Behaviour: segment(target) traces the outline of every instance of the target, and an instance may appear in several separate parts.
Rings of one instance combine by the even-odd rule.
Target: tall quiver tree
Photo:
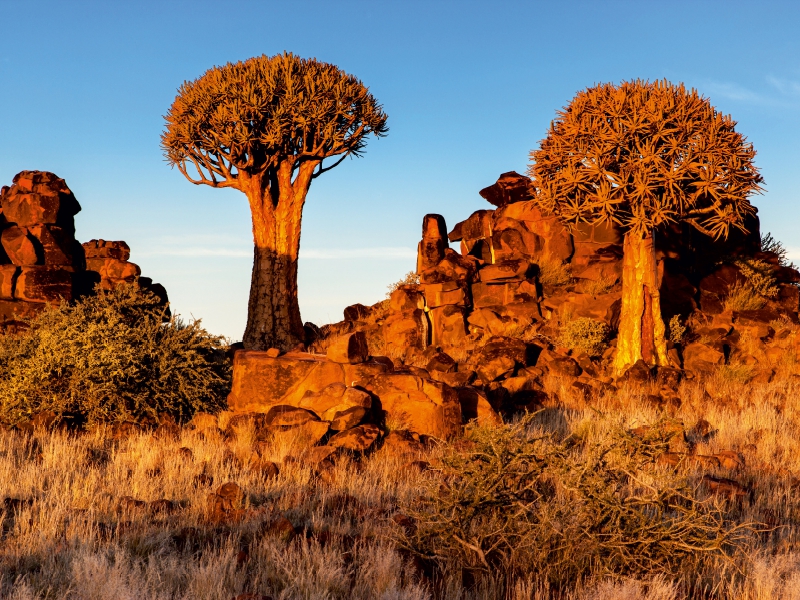
[[[622,305],[614,367],[618,374],[640,359],[651,365],[667,365],[665,329],[660,307],[659,279],[654,240],[660,229],[673,222],[686,222],[713,239],[726,238],[732,227],[745,231],[745,219],[756,212],[747,197],[761,190],[762,179],[753,162],[755,150],[737,130],[731,117],[722,114],[694,90],[665,81],[647,82],[638,80],[616,84],[602,84],[579,92],[566,108],[558,112],[538,150],[531,151],[529,173],[534,182],[536,200],[542,209],[558,215],[563,221],[571,224],[612,222],[625,230],[624,244]]]
[[[342,162],[348,156],[360,156],[370,133],[380,138],[388,132],[386,113],[362,82],[333,65],[285,53],[271,57],[263,56],[210,69],[195,81],[183,83],[169,111],[161,143],[169,165],[176,167],[191,183],[238,189],[247,196],[251,209],[254,244],[254,259],[246,328],[243,339],[245,349],[291,348],[303,340],[303,326],[298,305],[297,272],[303,206],[312,180]],[[333,157],[333,162],[325,166],[322,161]]]

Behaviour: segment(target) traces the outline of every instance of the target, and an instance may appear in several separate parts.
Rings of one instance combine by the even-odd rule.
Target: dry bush
[[[414,533],[399,538],[402,545],[422,558],[433,562],[444,572],[467,571],[476,576],[503,577],[509,581],[533,572],[559,587],[574,585],[589,571],[595,576],[633,576],[657,573],[686,575],[730,562],[746,538],[748,526],[731,523],[720,505],[700,499],[688,478],[654,468],[653,458],[667,449],[668,436],[654,435],[642,440],[622,430],[610,430],[598,438],[581,440],[572,437],[559,441],[555,435],[533,426],[531,415],[508,427],[472,427],[467,432],[468,451],[462,441],[441,456],[440,477],[433,479],[424,496],[404,509],[417,521]]]
[[[543,285],[555,286],[568,285],[572,280],[572,276],[570,266],[551,254],[545,253],[535,261],[539,269],[538,280]]]
[[[595,296],[607,293],[614,287],[616,280],[611,277],[604,276],[596,280],[582,280],[580,286],[580,291],[583,293]]]
[[[729,311],[736,311],[757,310],[762,308],[766,304],[766,300],[749,282],[737,282],[731,286],[727,295],[723,303],[724,310]]]
[[[674,344],[680,344],[685,336],[688,328],[682,323],[679,315],[673,315],[668,324],[668,339]]]
[[[575,319],[566,319],[561,328],[558,343],[566,348],[582,351],[591,356],[600,356],[607,347],[610,330],[607,324],[587,317],[582,317]]]
[[[387,286],[387,291],[386,296],[388,300],[392,293],[402,286],[407,285],[415,285],[419,284],[419,275],[414,271],[409,271],[404,277],[397,281]]]
[[[69,415],[90,425],[98,421],[154,421],[161,412],[184,421],[197,411],[215,411],[222,407],[229,388],[230,366],[224,358],[224,340],[205,331],[198,320],[187,324],[175,317],[166,319],[165,310],[154,295],[128,285],[122,285],[71,306],[50,307],[30,322],[29,329],[18,335],[0,337],[0,421],[12,425],[42,411],[51,411],[57,415]]]

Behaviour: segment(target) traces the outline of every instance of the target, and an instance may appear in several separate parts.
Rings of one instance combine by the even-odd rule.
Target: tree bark
[[[313,169],[304,164],[293,182],[291,164],[287,162],[280,166],[270,182],[265,175],[250,176],[240,172],[240,184],[250,203],[254,244],[254,255],[247,323],[243,338],[244,348],[252,350],[266,350],[274,347],[286,351],[303,342],[304,334],[298,299],[297,278],[302,212]]]
[[[663,366],[668,365],[665,331],[660,304],[660,286],[655,255],[654,232],[649,232],[644,235],[630,232],[625,235],[624,243],[622,305],[614,365],[615,372],[619,375],[639,360],[644,360],[647,364]]]

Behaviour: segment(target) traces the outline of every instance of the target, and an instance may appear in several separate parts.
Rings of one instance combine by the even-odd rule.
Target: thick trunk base
[[[661,315],[659,283],[655,253],[654,238],[652,233],[645,237],[632,232],[625,235],[624,243],[622,305],[614,365],[617,376],[641,359],[649,365],[668,366],[664,323]]]
[[[297,261],[286,255],[282,255],[271,249],[255,247],[248,311],[248,319],[243,341],[246,350],[266,350],[273,347],[286,351],[291,349],[303,342],[304,332],[299,308],[297,286]]]

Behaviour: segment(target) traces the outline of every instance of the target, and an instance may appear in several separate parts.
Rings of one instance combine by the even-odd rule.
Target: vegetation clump
[[[624,577],[653,573],[700,572],[716,561],[728,561],[746,536],[747,526],[730,524],[721,505],[702,500],[687,477],[653,466],[653,458],[665,450],[669,442],[666,426],[643,439],[616,427],[579,440],[572,436],[562,440],[534,424],[535,416],[528,416],[515,424],[502,427],[470,427],[466,444],[462,442],[444,451],[438,476],[430,478],[427,493],[404,509],[417,526],[400,536],[400,545],[447,573],[468,571],[474,578],[501,577],[508,581],[533,572],[557,586],[574,585],[584,575]]]
[[[558,341],[560,345],[570,349],[582,351],[591,356],[600,356],[607,347],[610,329],[605,323],[586,317],[581,317],[576,319],[570,320],[563,325]]]
[[[166,309],[154,295],[130,285],[121,285],[75,304],[50,307],[30,322],[27,330],[17,335],[0,336],[0,422],[15,424],[43,411],[51,411],[57,416],[69,416],[89,425],[99,422],[153,422],[164,412],[179,420],[190,418],[197,411],[217,411],[223,406],[230,380],[230,368],[223,356],[224,340],[203,330],[199,321],[184,323],[179,317],[166,317]]]

